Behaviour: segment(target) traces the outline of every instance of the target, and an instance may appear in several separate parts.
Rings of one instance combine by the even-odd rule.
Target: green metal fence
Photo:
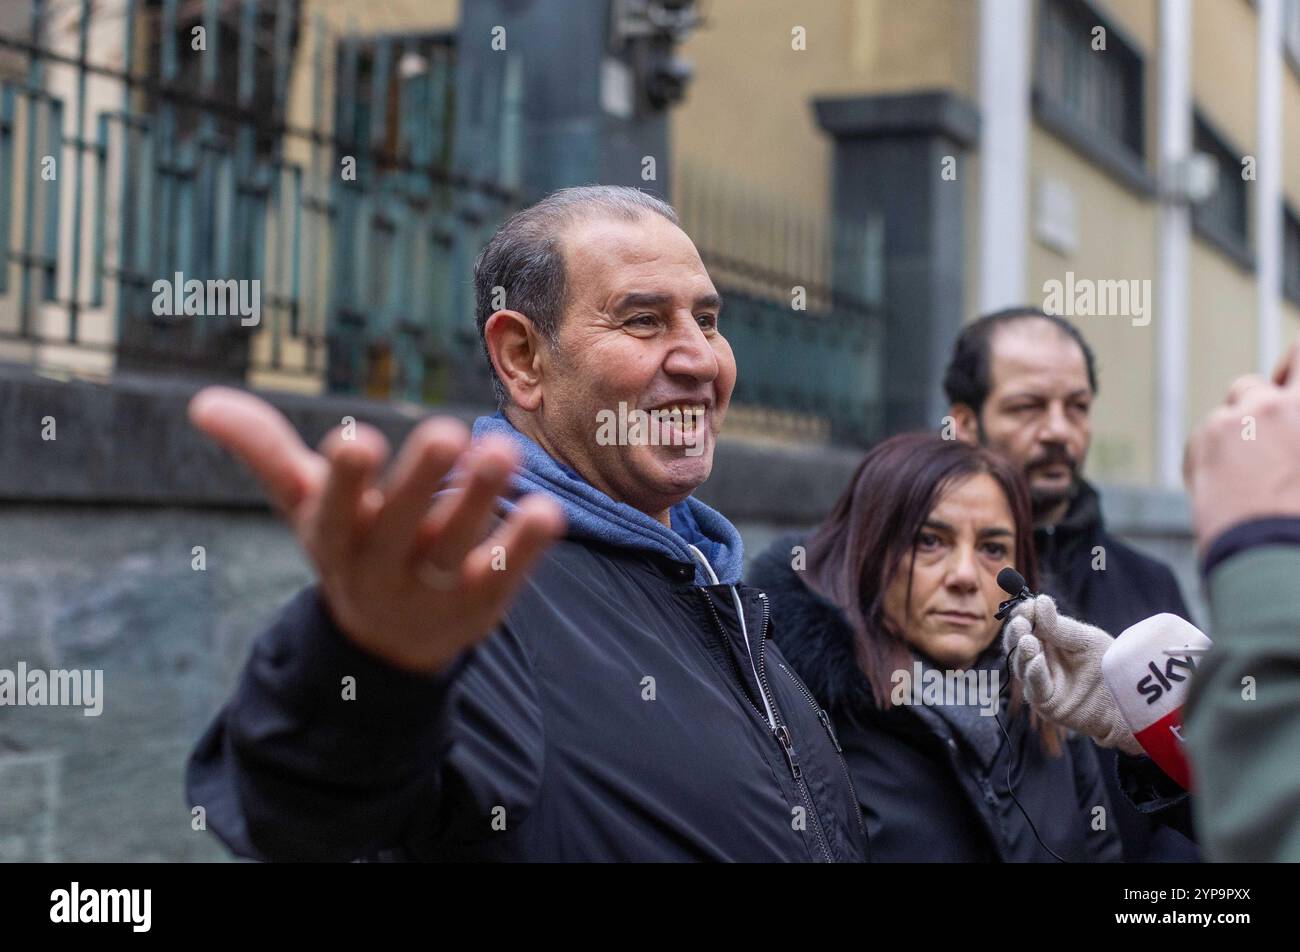
[[[679,174],[676,201],[685,229],[695,240],[709,272],[724,298],[723,329],[736,356],[738,372],[734,403],[771,412],[765,416],[789,418],[825,432],[835,442],[866,445],[884,435],[882,361],[885,327],[883,311],[883,222],[843,221],[738,185],[726,171],[687,167]]]
[[[267,384],[268,374],[320,382],[329,390],[430,403],[487,400],[490,390],[473,322],[471,262],[503,217],[519,205],[523,150],[520,54],[458,61],[455,35],[433,30],[387,37],[304,13],[299,0],[123,0],[117,6],[89,0],[28,0],[21,15],[0,18],[0,360],[99,353],[106,371],[175,372]],[[880,319],[870,227],[817,222],[698,176],[678,191],[682,213],[727,303],[724,324],[740,365],[736,403],[820,419],[837,440],[862,443],[880,434]],[[186,280],[260,282],[259,325],[158,314],[156,283],[180,275]]]
[[[457,111],[455,39],[444,33],[391,37],[329,28],[320,16],[304,25],[297,0],[124,0],[117,12],[89,0],[33,1],[25,34],[0,33],[0,47],[26,57],[26,74],[0,83],[0,341],[97,349],[111,354],[114,369],[167,370],[240,379],[257,370],[325,379],[329,389],[427,401],[487,394],[475,351],[468,277],[474,254],[516,202],[520,92],[517,65],[502,57],[499,73],[479,79],[472,114]],[[261,310],[258,326],[157,315],[155,282],[179,275],[187,281],[258,281]],[[292,111],[289,83],[294,76],[308,91]]]

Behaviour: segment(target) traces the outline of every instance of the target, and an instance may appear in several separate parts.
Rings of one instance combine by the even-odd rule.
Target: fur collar
[[[776,539],[773,545],[755,559],[749,573],[749,584],[768,593],[772,620],[771,636],[795,671],[833,718],[879,716],[868,682],[857,663],[852,628],[838,607],[808,587],[803,581],[804,573],[792,568],[792,547],[806,544],[806,539],[796,534]]]

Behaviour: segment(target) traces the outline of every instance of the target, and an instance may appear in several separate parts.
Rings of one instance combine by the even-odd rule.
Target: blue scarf
[[[713,584],[687,545],[695,545],[706,557],[722,584],[739,583],[743,568],[743,544],[738,530],[722,515],[692,496],[670,509],[671,529],[627,504],[615,501],[588,483],[577,472],[552,458],[534,441],[514,428],[502,413],[478,418],[472,428],[475,440],[491,433],[505,436],[516,442],[522,457],[522,465],[511,484],[516,493],[544,492],[560,503],[568,522],[566,536],[579,540],[589,540],[662,555],[695,568],[697,585]]]

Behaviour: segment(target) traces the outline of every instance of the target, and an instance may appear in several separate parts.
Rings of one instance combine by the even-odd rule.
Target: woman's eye
[[[985,552],[989,555],[997,559],[1004,559],[1008,553],[1007,546],[999,543],[986,543],[985,547]]]
[[[917,547],[922,550],[931,549],[940,545],[940,540],[935,534],[927,532],[922,532],[917,537]]]

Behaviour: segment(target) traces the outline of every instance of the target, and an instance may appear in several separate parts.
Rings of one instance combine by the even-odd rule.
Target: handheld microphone
[[[1182,739],[1182,711],[1199,656],[1211,647],[1212,642],[1205,634],[1182,618],[1167,612],[1141,620],[1125,630],[1106,651],[1102,659],[1102,674],[1120,712],[1140,745],[1158,766],[1185,789],[1191,790],[1190,774]]]
[[[996,580],[999,586],[1012,597],[1000,604],[995,616],[996,620],[1004,620],[1017,603],[1034,597],[1028,588],[1023,576],[1012,567],[1006,566],[999,572]]]

